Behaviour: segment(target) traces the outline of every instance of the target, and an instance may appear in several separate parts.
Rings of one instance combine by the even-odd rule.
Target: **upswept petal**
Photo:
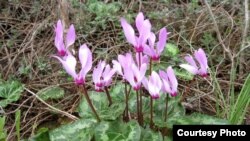
[[[65,49],[63,41],[63,26],[61,20],[58,20],[55,28],[55,38],[54,43],[56,47],[59,52],[63,50],[64,52]]]
[[[136,21],[136,26],[138,30],[139,31],[140,31],[142,26],[143,26],[144,18],[144,16],[142,12],[139,12],[139,13],[136,18],[136,19],[135,23]]]
[[[151,24],[149,20],[147,19],[148,20],[144,20],[143,25],[140,32],[139,31],[139,35],[138,44],[141,45],[145,44],[151,33]]]
[[[55,28],[56,37],[58,37],[58,38],[63,40],[63,25],[61,20],[59,20],[58,19],[57,24]]]
[[[163,84],[162,89],[163,92],[166,93],[171,93],[171,89],[170,86],[169,81],[165,80],[167,79],[162,79]]]
[[[105,61],[100,61],[97,66],[97,67],[94,68],[92,78],[93,76],[93,82],[96,83],[100,83],[101,78],[103,70],[105,66]]]
[[[173,70],[171,66],[170,65],[167,69],[167,73],[170,84],[171,82],[171,87],[172,91],[176,93],[177,91],[178,83],[175,75]]]
[[[75,69],[76,65],[76,60],[74,56],[70,55],[69,55],[63,59],[66,59],[64,60],[57,56],[52,56],[55,58],[59,60],[62,64],[66,72],[74,78],[78,77],[77,76]]]
[[[191,65],[197,69],[198,69],[198,68],[195,61],[194,61],[193,57],[189,54],[183,58]]]
[[[202,76],[206,76],[207,72],[208,65],[207,62],[207,58],[205,53],[203,49],[199,48],[201,49],[196,50],[194,54],[194,55],[196,59],[199,63],[200,65],[199,74]]]
[[[141,74],[139,68],[134,64],[132,64],[132,70],[134,75],[138,82],[139,82],[140,77],[141,79]]]
[[[158,74],[154,71],[152,72],[152,76],[154,79],[155,83],[155,87],[156,87],[158,91],[160,91],[162,86],[162,82]]]
[[[138,84],[140,84],[145,75],[147,68],[147,64],[142,64],[140,68],[140,69],[134,64],[132,64],[132,69],[134,76],[135,77],[136,77]]]
[[[158,74],[154,71],[153,71],[151,75],[152,76],[149,76],[148,86],[148,90],[150,94],[153,98],[158,98],[159,96],[160,91],[162,87],[162,83]]]
[[[148,86],[148,90],[149,92],[152,97],[157,97],[157,90],[155,86],[154,87],[155,83],[154,80],[152,76],[149,76]]]
[[[149,38],[148,37],[149,45],[151,48],[154,48],[155,40],[156,42],[156,37],[154,33],[152,32],[151,31]]]
[[[116,72],[120,75],[123,76],[122,68],[119,62],[115,60],[112,60],[113,65],[113,69],[117,71]]]
[[[109,64],[108,63],[105,67],[104,71],[103,72],[103,77],[105,77],[111,70],[111,68]]]
[[[208,66],[207,61],[208,63],[206,55],[203,49],[199,48],[197,52],[198,55],[199,53],[198,57],[199,55],[199,59],[202,61],[200,62],[207,70]]]
[[[111,69],[107,74],[108,75],[104,75],[103,73],[103,77],[104,79],[103,80],[106,86],[110,83],[108,82],[111,82],[112,78],[116,71],[115,69]]]
[[[87,72],[91,69],[92,65],[92,53],[90,49],[88,48],[86,44],[85,44],[81,46],[79,52],[79,59],[81,63],[82,67],[84,67],[84,68],[86,71]]]
[[[118,60],[122,67],[125,68],[129,66],[134,63],[132,56],[132,54],[131,53],[127,53],[124,55],[118,55]]]
[[[76,35],[74,25],[73,24],[71,25],[70,26],[67,33],[66,38],[66,48],[67,48],[73,44],[74,44],[74,43],[76,39]]]
[[[152,48],[145,44],[143,49],[143,53],[149,56],[151,56],[152,52]]]
[[[157,48],[159,55],[164,49],[166,44],[167,38],[167,32],[166,28],[162,28],[159,33],[159,41],[157,43]]]
[[[198,73],[198,69],[191,65],[187,64],[182,64],[179,66],[185,69],[189,72],[195,75],[196,74]]]
[[[120,19],[121,23],[125,36],[129,43],[130,43],[134,46],[136,46],[135,33],[135,32],[131,25],[123,18]]]
[[[60,55],[61,53],[62,52],[66,52],[65,47],[63,42],[64,41],[56,37],[55,40],[55,45]]]
[[[125,69],[124,72],[124,76],[125,78],[130,84],[133,88],[136,87],[136,82],[135,84],[134,76],[133,72],[131,68],[123,68]]]
[[[80,46],[79,51],[79,57],[78,55],[81,64],[83,68],[87,63],[87,61],[89,53],[88,48],[86,44],[84,44]]]
[[[162,79],[168,80],[168,78],[167,73],[161,70],[160,69],[159,74]]]
[[[80,73],[81,77],[85,78],[85,76],[92,67],[92,54],[90,50],[87,46],[86,44],[85,44],[81,46],[79,52],[79,59],[81,63],[82,67]]]

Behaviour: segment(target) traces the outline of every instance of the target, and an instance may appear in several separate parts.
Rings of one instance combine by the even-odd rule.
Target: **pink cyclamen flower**
[[[146,60],[145,58],[142,60],[145,60],[141,62],[141,66],[139,68],[139,65],[134,62],[136,61],[134,61],[131,53],[127,53],[124,55],[118,55],[118,61],[114,60],[112,61],[114,65],[114,69],[122,76],[123,76],[123,79],[130,83],[134,90],[139,90],[141,85],[141,83],[145,75],[147,68]]]
[[[198,68],[197,64],[191,55],[188,54],[185,58],[185,60],[189,63],[187,64],[182,64],[179,66],[185,69],[189,72],[195,75],[198,74],[203,77],[207,77],[208,76],[208,72],[207,71],[208,67],[207,58],[205,53],[203,49],[199,48],[200,49],[196,50],[195,49],[194,56],[199,65],[199,66]]]
[[[158,74],[154,71],[153,71],[151,75],[150,74],[148,81],[147,78],[144,78],[142,82],[144,87],[146,88],[153,99],[158,99],[160,96],[160,92],[162,88],[162,82]]]
[[[132,64],[134,64],[134,61],[131,53],[127,53],[124,55],[118,55],[118,62],[117,60],[113,60],[112,63],[113,63],[113,67],[117,72],[117,73],[123,77],[123,79],[125,79],[124,76],[124,69],[127,68],[131,67]]]
[[[79,53],[79,58],[81,65],[81,69],[79,73],[77,75],[75,68],[76,70],[76,63],[77,65],[76,59],[73,55],[69,54],[63,58],[63,59],[57,56],[52,56],[58,59],[62,64],[67,73],[73,77],[75,82],[77,85],[81,85],[85,83],[85,77],[86,75],[90,70],[92,66],[92,54],[90,50],[85,43],[84,45],[80,46]]]
[[[56,25],[55,28],[55,45],[57,49],[58,53],[59,56],[63,57],[70,53],[68,50],[68,47],[74,44],[76,37],[76,35],[74,25],[70,25],[69,29],[68,30],[66,36],[66,40],[64,44],[63,32],[64,30],[63,25],[61,20],[58,20]]]
[[[156,44],[156,48],[155,45],[156,37],[154,33],[151,33],[149,39],[148,37],[149,46],[147,45],[144,46],[144,53],[150,56],[153,61],[159,61],[160,57],[160,55],[164,49],[166,44],[167,36],[168,34],[166,28],[162,28],[159,33],[158,42]]]
[[[104,87],[108,86],[110,85],[112,80],[112,76],[114,75],[116,71],[115,69],[111,69],[110,65],[108,64],[106,65],[105,61],[100,61],[97,66],[97,67],[94,68],[93,73],[93,81],[95,85],[95,90],[98,91],[102,91]]]
[[[137,91],[138,90],[140,89],[142,81],[145,76],[147,68],[147,63],[146,65],[145,63],[141,65],[141,67],[136,66],[138,65],[132,64],[132,66],[124,69],[124,76],[125,78],[130,84],[133,88],[133,89]]]
[[[162,91],[165,93],[169,93],[170,95],[174,97],[175,96],[177,96],[177,91],[178,83],[175,75],[173,70],[171,66],[169,66],[166,71],[167,72],[165,72],[161,70],[159,72],[160,75],[163,83]]]
[[[123,29],[125,36],[128,42],[133,45],[137,53],[138,52],[143,52],[143,49],[149,36],[150,36],[151,30],[151,24],[149,20],[147,18],[146,21],[142,12],[141,12],[137,15],[136,20],[136,27],[139,33],[139,37],[135,35],[135,32],[132,26],[123,18],[121,18],[121,25]]]

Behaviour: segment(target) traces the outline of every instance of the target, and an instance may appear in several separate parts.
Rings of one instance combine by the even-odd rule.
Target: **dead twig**
[[[25,90],[34,96],[40,101],[51,109],[68,117],[71,119],[76,120],[78,120],[78,118],[73,115],[70,114],[66,112],[56,108],[50,105],[43,100],[36,94],[30,90],[26,88],[24,88]]]

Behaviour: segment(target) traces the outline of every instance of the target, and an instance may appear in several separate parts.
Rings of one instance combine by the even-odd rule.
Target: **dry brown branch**
[[[47,106],[52,110],[56,112],[60,113],[68,117],[73,120],[77,120],[78,118],[73,115],[70,114],[66,112],[56,108],[50,105],[43,100],[38,96],[36,95],[38,94],[36,94],[30,90],[26,88],[24,88],[25,90],[34,96],[40,101]]]
[[[224,50],[227,54],[228,56],[231,60],[232,62],[233,60],[233,56],[230,49],[225,45],[220,32],[218,25],[215,19],[215,17],[210,6],[207,1],[208,0],[203,0],[208,10],[210,15],[212,18],[213,23],[216,31],[217,37],[220,43]]]

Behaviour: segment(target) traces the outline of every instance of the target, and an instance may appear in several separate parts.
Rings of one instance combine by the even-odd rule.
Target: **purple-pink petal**
[[[128,42],[132,44],[134,46],[136,46],[135,32],[131,25],[123,18],[121,18],[121,21],[120,19],[122,27],[126,38]]]
[[[112,60],[113,65],[113,69],[117,71],[116,72],[120,75],[123,76],[122,68],[119,62],[115,60]]]
[[[164,79],[162,79],[163,84],[162,89],[163,92],[166,93],[171,93],[171,90],[170,85],[168,80]]]
[[[73,45],[76,39],[76,35],[74,25],[73,24],[71,25],[70,26],[67,33],[66,38],[66,48],[67,48],[72,45]]]
[[[61,20],[59,20],[58,19],[57,24],[55,28],[56,37],[60,38],[58,39],[63,39],[63,25]]]
[[[192,56],[188,54],[188,55],[183,58],[189,63],[189,64],[197,69],[198,69],[198,68],[195,61],[194,60]]]
[[[151,75],[152,76],[149,76],[148,86],[148,90],[151,96],[151,97],[155,98],[159,98],[159,94],[162,87],[162,82],[158,74],[154,71],[153,71]]]
[[[105,62],[104,61],[100,61],[97,66],[97,67],[94,68],[92,78],[93,76],[93,81],[95,84],[100,83],[101,83],[101,78],[103,71],[103,70],[105,66]]]
[[[167,32],[166,28],[162,28],[159,33],[159,41],[157,43],[157,48],[159,55],[164,49],[166,44],[167,38]]]
[[[142,12],[139,12],[136,18],[136,22],[135,20],[136,24],[136,26],[138,30],[139,31],[140,31],[142,26],[143,26],[144,18],[144,16]]]
[[[198,72],[198,69],[191,65],[187,64],[181,64],[180,67],[185,69],[190,73],[194,74],[195,76]]]
[[[64,60],[61,58],[57,56],[52,56],[59,60],[62,64],[66,72],[74,78],[74,79],[78,77],[77,76],[75,69],[76,65],[76,60],[74,56],[70,55],[69,55],[65,57]]]
[[[92,67],[92,54],[90,50],[87,46],[86,44],[85,44],[81,46],[79,52],[79,59],[81,63],[82,67],[80,73],[81,77],[85,78],[85,75],[89,72]]]
[[[151,33],[151,24],[149,20],[148,19],[143,22],[143,27],[142,25],[140,32],[139,30],[139,34],[138,45],[140,46],[144,44],[145,44]]]
[[[167,69],[167,73],[169,81],[171,84],[172,93],[173,92],[177,93],[175,92],[177,92],[178,83],[175,75],[173,70],[171,66],[170,65]]]
[[[124,68],[124,75],[125,79],[129,82],[132,87],[135,88],[136,86],[135,79],[134,81],[135,77],[131,68]]]

